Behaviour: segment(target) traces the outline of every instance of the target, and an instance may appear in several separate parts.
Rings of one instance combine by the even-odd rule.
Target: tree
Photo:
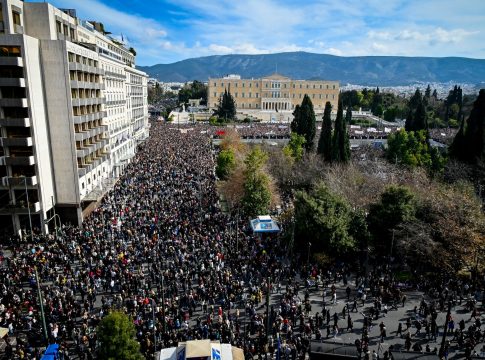
[[[216,114],[220,120],[227,121],[234,120],[236,116],[236,107],[235,102],[231,94],[226,89],[219,99],[219,103],[217,108],[214,113],[215,116]]]
[[[303,147],[306,141],[306,139],[301,135],[296,134],[298,133],[291,132],[290,140],[288,144],[283,148],[283,152],[291,159],[295,161],[300,161],[303,155],[304,149]]]
[[[139,351],[140,345],[135,339],[135,328],[133,322],[127,315],[122,312],[114,311],[102,319],[97,328],[97,338],[99,345],[97,352],[98,359],[115,360],[140,360],[145,359]]]
[[[471,111],[470,115],[465,123],[462,123],[451,147],[451,152],[453,156],[463,161],[474,163],[485,159],[485,107],[485,89],[481,89]]]
[[[327,162],[332,162],[332,131],[331,110],[331,106],[330,102],[326,102],[323,118],[322,127],[318,144],[317,151],[323,158]]]
[[[221,179],[226,179],[235,167],[236,165],[234,152],[230,149],[226,150],[222,150],[218,155],[217,160],[216,171],[216,175]]]
[[[338,106],[337,114],[335,124],[335,126],[332,139],[332,161],[336,162],[340,162],[341,160],[341,155],[339,143],[341,136],[342,138],[341,134],[343,127],[343,105],[341,101],[339,101]]]
[[[352,112],[351,107],[347,108],[345,123],[343,124],[343,128],[341,134],[341,138],[339,142],[340,144],[341,149],[340,149],[342,156],[341,154],[342,162],[347,164],[350,160],[350,141],[348,133],[348,127],[351,123],[352,119]]]
[[[428,130],[427,114],[423,98],[419,89],[417,89],[415,93],[409,101],[409,112],[406,120],[405,127],[405,131],[413,131]]]
[[[306,93],[300,106],[297,105],[293,113],[294,118],[291,124],[291,130],[296,133],[304,136],[306,141],[305,146],[306,151],[312,151],[314,144],[314,140],[316,132],[316,120],[313,105],[309,96]]]
[[[412,167],[418,166],[423,167],[429,170],[432,175],[440,172],[444,169],[445,161],[437,149],[432,148],[429,144],[427,138],[427,132],[423,130],[414,132],[401,129],[401,130],[389,135],[388,140],[387,157],[390,162],[403,164]]]
[[[396,186],[392,185],[385,190],[381,195],[380,202],[371,205],[369,209],[368,221],[369,229],[373,235],[376,248],[387,253],[391,246],[390,239],[390,234],[391,230],[396,228],[400,223],[414,219],[416,212],[416,208],[415,197],[409,188],[402,186]]]
[[[244,192],[241,202],[244,212],[249,216],[254,216],[267,214],[271,201],[272,194],[270,188],[270,180],[267,174],[262,170],[269,156],[259,148],[261,147],[256,146],[248,154],[244,162],[245,166],[244,175],[244,184],[243,188]]]
[[[339,102],[335,124],[335,129],[333,134],[332,143],[332,161],[336,162],[347,163],[350,161],[350,145],[346,122],[347,121],[351,122],[351,112],[350,107],[347,111],[346,118],[345,122],[343,116],[343,104],[339,100]]]
[[[178,95],[179,103],[188,104],[189,99],[201,99],[201,105],[207,104],[207,92],[208,90],[207,85],[199,81],[195,80],[191,83],[187,84],[179,91]]]
[[[354,249],[356,245],[356,241],[351,234],[351,227],[353,216],[350,205],[343,198],[330,192],[327,186],[323,183],[319,183],[312,191],[308,192],[300,191],[296,193],[295,206],[295,234],[296,240],[295,245],[301,248],[306,248],[311,238],[313,253],[325,252],[334,255],[344,254]]]

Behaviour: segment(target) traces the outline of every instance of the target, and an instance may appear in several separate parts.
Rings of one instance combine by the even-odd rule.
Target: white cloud
[[[305,2],[282,0],[246,0],[242,1],[226,0],[161,0],[149,2],[154,14],[142,16],[109,8],[109,0],[50,0],[59,8],[76,8],[80,17],[101,21],[114,36],[124,35],[137,50],[139,63],[152,64],[214,54],[262,54],[287,51],[304,51],[349,56],[381,54],[391,55],[448,56],[452,55],[461,56],[485,57],[481,35],[485,30],[483,15],[485,1],[471,0],[466,5],[452,0],[385,0],[342,0],[338,1],[324,0],[310,0]],[[167,1],[171,4],[166,12],[160,11]],[[160,20],[149,18],[160,15]]]
[[[343,52],[339,49],[331,47],[332,48],[328,48],[324,51],[327,53],[331,55],[342,56],[343,54]]]

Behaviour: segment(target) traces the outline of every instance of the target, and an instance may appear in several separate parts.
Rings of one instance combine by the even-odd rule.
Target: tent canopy
[[[203,357],[210,357],[211,355],[211,347],[210,340],[193,340],[195,341],[191,341],[187,342],[186,347],[186,358]]]
[[[258,216],[256,219],[250,220],[250,224],[252,229],[254,233],[275,233],[280,231],[280,229],[276,222],[269,215],[266,215],[262,216]]]

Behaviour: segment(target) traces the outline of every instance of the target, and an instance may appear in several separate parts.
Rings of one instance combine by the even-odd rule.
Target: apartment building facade
[[[316,112],[323,112],[326,102],[329,101],[334,109],[337,109],[339,90],[339,81],[311,80],[293,80],[279,74],[273,74],[269,76],[257,79],[242,79],[237,75],[232,75],[221,78],[209,78],[208,83],[208,104],[210,109],[214,109],[218,106],[219,99],[226,90],[230,92],[236,103],[237,110],[245,112],[250,111],[274,111],[292,112],[297,104],[301,104],[305,93],[310,96]]]
[[[113,170],[117,154],[133,156],[136,149],[133,131],[134,125],[140,127],[148,125],[148,111],[142,120],[132,119],[127,104],[127,82],[126,67],[134,67],[134,57],[131,53],[120,57],[119,61],[111,61],[97,44],[104,35],[83,26],[73,11],[63,11],[47,3],[25,3],[19,0],[2,0],[0,17],[0,221],[4,235],[33,227],[47,233],[49,220],[56,221],[60,218],[65,223],[80,224],[90,204],[98,199],[92,196],[106,180],[121,173]],[[134,69],[144,81],[146,94],[146,74]],[[117,52],[129,52],[121,45],[117,45]],[[116,142],[122,131],[122,143]],[[149,130],[143,129],[144,134]]]

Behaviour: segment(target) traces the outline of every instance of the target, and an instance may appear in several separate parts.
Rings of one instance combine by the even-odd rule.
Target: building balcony
[[[4,156],[0,158],[0,165],[9,165],[28,166],[35,165],[35,157],[33,156]]]
[[[25,87],[25,79],[23,78],[10,78],[0,77],[0,86],[17,87]]]
[[[5,127],[30,127],[30,119],[28,118],[2,118],[4,119],[0,119],[0,126]]]
[[[16,204],[12,204],[6,207],[1,208],[0,210],[0,214],[4,215],[13,213],[18,214],[22,214],[26,215],[30,213],[36,213],[40,211],[41,211],[41,207],[40,202],[36,202],[34,203],[29,203],[29,207],[28,207],[24,204],[20,203]]]
[[[71,88],[76,88],[95,89],[103,90],[106,88],[105,87],[104,83],[96,82],[88,82],[76,80],[71,80],[70,82]]]
[[[80,131],[75,133],[75,141],[82,141],[90,137],[90,135],[89,131]]]
[[[94,105],[103,104],[106,102],[105,98],[73,98],[72,101],[72,105],[75,106],[85,106]]]
[[[13,187],[18,186],[22,187],[29,186],[34,186],[38,184],[37,176],[17,177],[13,176],[15,177],[4,176],[6,177],[2,177],[1,182],[2,186],[7,187]]]
[[[32,146],[33,144],[32,137],[1,137],[0,140],[0,146]]]
[[[89,149],[86,147],[81,147],[83,148],[76,149],[76,154],[77,158],[82,158],[86,157],[89,153]]]
[[[104,75],[104,70],[93,66],[77,63],[70,62],[69,65],[69,70],[76,71],[80,71],[94,74],[103,75]]]
[[[7,107],[28,107],[28,102],[26,98],[0,98],[0,106]]]
[[[99,120],[97,119],[102,119],[107,116],[105,111],[101,111],[93,113],[89,114],[79,115],[74,115],[74,124],[81,124],[90,121]]]
[[[17,57],[14,56],[10,57],[0,57],[0,66],[16,66],[23,67],[23,58],[21,57]]]

